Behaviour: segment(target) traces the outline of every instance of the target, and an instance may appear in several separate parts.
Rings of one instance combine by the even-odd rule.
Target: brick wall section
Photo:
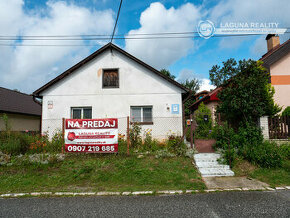
[[[265,138],[263,139],[269,140],[269,133],[268,120],[268,116],[262,116],[264,117],[260,117],[259,122],[259,127],[261,128],[263,137]]]

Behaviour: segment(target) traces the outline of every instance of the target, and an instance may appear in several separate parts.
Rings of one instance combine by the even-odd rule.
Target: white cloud
[[[187,80],[198,79],[200,82],[200,87],[198,91],[199,92],[204,90],[208,90],[209,91],[215,88],[216,86],[210,84],[210,80],[206,78],[204,78],[200,75],[196,74],[191,70],[187,69],[181,70],[176,80],[181,83],[185,82]]]
[[[67,35],[94,34],[110,34],[114,24],[113,13],[111,10],[97,11],[62,2],[49,1],[46,5],[44,16],[37,11],[33,11],[25,12],[23,8],[24,2],[21,0],[0,1],[0,31],[1,35]],[[2,79],[0,85],[11,88],[16,88],[27,92],[31,92],[38,88],[46,82],[53,78],[64,70],[83,58],[90,53],[90,47],[75,46],[61,47],[38,47],[21,46],[17,47],[1,47],[0,52],[1,57],[0,62],[0,74]],[[85,44],[83,40],[77,41],[50,41],[23,41],[22,44]]]
[[[127,36],[129,37],[133,34],[149,33],[172,32],[179,32],[194,31],[197,23],[200,18],[200,9],[189,3],[183,5],[178,8],[173,7],[166,9],[163,4],[157,2],[151,4],[146,10],[141,13],[140,22],[141,27],[138,29],[130,31]],[[180,39],[175,38],[175,39],[136,40],[126,39],[126,45],[125,47],[127,51],[140,58],[149,64],[159,69],[168,67],[168,66],[187,54],[192,49],[194,44],[192,39]]]
[[[210,80],[205,78],[203,79],[201,79],[201,85],[199,90],[197,91],[199,92],[205,90],[209,91],[216,88],[216,86],[210,84]]]
[[[179,74],[177,78],[175,79],[180,83],[182,83],[186,81],[187,80],[191,80],[197,78],[197,80],[199,76],[196,76],[192,70],[187,69],[183,69]]]

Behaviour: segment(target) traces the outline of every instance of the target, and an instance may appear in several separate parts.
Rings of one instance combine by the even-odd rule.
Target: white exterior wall
[[[41,93],[43,97],[42,118],[42,132],[47,132],[51,135],[56,129],[62,130],[62,118],[70,118],[71,114],[71,107],[79,107],[92,106],[92,118],[119,118],[119,133],[126,133],[126,117],[130,115],[130,106],[153,106],[153,125],[146,125],[142,126],[143,129],[152,128],[152,135],[157,138],[165,138],[170,131],[180,135],[182,134],[182,99],[181,94],[183,91],[151,71],[120,53],[115,50],[112,53],[108,50],[103,53],[68,76]],[[102,70],[108,68],[119,68],[119,88],[102,88]],[[171,114],[171,104],[179,104],[179,114]],[[53,101],[53,109],[48,109],[48,101]]]

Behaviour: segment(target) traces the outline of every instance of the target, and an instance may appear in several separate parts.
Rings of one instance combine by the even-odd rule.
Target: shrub
[[[130,142],[132,147],[135,148],[142,144],[142,140],[140,135],[141,133],[141,127],[138,123],[134,122],[131,127],[129,133]]]
[[[30,136],[26,134],[16,132],[12,132],[6,131],[5,132],[1,132],[0,137],[0,150],[8,154],[15,155],[21,154],[25,154],[29,149],[30,144],[33,136]]]
[[[50,142],[47,137],[48,136],[42,136],[42,140],[48,145],[44,150],[49,152],[52,153],[58,153],[62,152],[62,149],[64,145],[64,140],[63,135],[61,131],[57,131],[53,136]]]
[[[194,119],[195,119],[198,126],[195,132],[196,136],[194,137],[199,138],[206,139],[211,138],[212,123],[211,112],[204,104],[205,103],[201,103],[198,108],[199,109],[195,112]],[[205,122],[204,118],[206,115],[208,118],[207,122],[206,120]]]
[[[169,135],[167,140],[166,142],[166,146],[169,151],[178,155],[184,155],[186,151],[186,145],[182,140],[181,142],[181,138],[182,137],[178,136],[172,134],[170,135]]]
[[[282,116],[290,116],[290,106],[287,106],[282,113]]]
[[[272,167],[280,167],[282,163],[282,157],[278,146],[274,143],[266,142],[268,141],[263,142],[263,138],[260,129],[255,126],[248,124],[247,123],[244,127],[240,127],[236,133],[233,128],[232,128],[227,125],[218,127],[217,132],[217,137],[216,148],[221,148],[223,155],[223,157],[229,165],[230,160],[233,166],[237,157],[240,156],[254,164],[267,168]]]
[[[267,141],[264,141],[264,142],[260,144],[252,145],[248,144],[248,145],[243,147],[243,154],[244,158],[251,162],[256,164],[264,168],[270,168],[281,167],[282,165],[282,157],[280,153],[279,148],[276,143]]]
[[[145,151],[154,152],[161,149],[162,147],[162,146],[159,142],[158,140],[154,139],[153,140],[152,133],[152,129],[148,129],[144,131],[144,139],[143,144],[139,146],[139,148],[141,151]]]
[[[281,144],[279,147],[279,149],[280,153],[283,158],[284,159],[289,160],[290,158],[290,144],[284,143],[286,144]]]

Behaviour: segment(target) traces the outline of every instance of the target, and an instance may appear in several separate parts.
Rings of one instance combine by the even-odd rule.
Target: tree
[[[257,122],[258,118],[265,115],[272,116],[279,112],[281,108],[275,104],[273,99],[274,89],[269,82],[270,75],[263,66],[261,61],[247,60],[243,60],[238,63],[233,59],[229,59],[229,60],[223,63],[223,67],[215,65],[210,71],[210,78],[212,83],[218,86],[223,86],[222,90],[218,95],[220,102],[219,106],[217,108],[217,112],[221,113],[226,119],[228,121],[232,124],[238,125],[242,123],[253,123]]]
[[[186,80],[186,81],[182,83],[182,85],[191,90],[194,94],[199,90],[200,86],[200,81],[197,79],[195,78],[191,80]]]
[[[287,106],[282,113],[282,116],[290,116],[290,106]]]
[[[231,58],[226,61],[227,62],[222,62],[223,66],[224,67],[217,66],[219,65],[214,65],[210,71],[209,72],[210,79],[213,85],[217,86],[217,87],[222,85],[227,82],[227,81],[238,73],[237,63],[235,59]]]
[[[170,73],[171,72],[165,69],[161,69],[160,72],[166,76],[174,80],[175,78],[175,76]]]
[[[199,80],[195,78],[191,80],[187,80],[183,83],[181,84],[192,91],[192,97],[191,97],[184,103],[185,113],[186,116],[189,116],[191,112],[190,107],[195,101],[194,94],[196,94],[200,87],[200,80]]]

